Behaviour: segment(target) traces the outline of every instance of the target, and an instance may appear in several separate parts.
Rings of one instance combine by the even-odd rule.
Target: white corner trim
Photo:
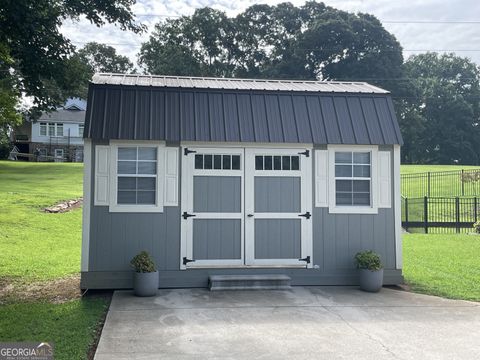
[[[164,206],[178,206],[178,186],[179,164],[179,151],[178,147],[166,147],[165,150],[164,190]]]
[[[82,241],[81,264],[81,271],[84,272],[88,271],[89,267],[89,256],[90,234],[90,214],[91,190],[92,160],[92,147],[90,139],[84,139],[84,162],[83,185],[83,196],[82,219]]]
[[[395,244],[396,266],[397,269],[402,269],[403,265],[402,244],[402,235],[401,212],[401,189],[400,164],[401,160],[400,155],[400,145],[394,145],[393,177],[394,189],[394,207],[395,229]]]
[[[110,181],[109,212],[147,213],[158,212],[163,212],[164,194],[164,180],[165,158],[164,152],[165,148],[164,143],[149,141],[112,141],[110,145]],[[117,161],[118,147],[136,147],[139,146],[149,146],[157,148],[157,172],[156,205],[117,205]]]
[[[364,145],[328,145],[328,171],[329,175],[328,182],[328,201],[329,213],[334,214],[378,214],[377,180],[378,149],[378,146]],[[345,151],[350,152],[367,151],[371,152],[371,187],[370,191],[371,197],[371,206],[337,206],[335,192],[336,192],[335,173],[335,151]]]

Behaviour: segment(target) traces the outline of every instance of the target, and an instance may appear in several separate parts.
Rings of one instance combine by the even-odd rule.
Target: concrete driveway
[[[116,359],[335,359],[480,359],[480,303],[449,300],[384,288],[379,294],[364,293],[353,287],[295,287],[287,291],[235,291],[213,292],[203,289],[161,290],[155,298],[137,298],[129,291],[116,291],[104,327],[95,358],[99,360]]]

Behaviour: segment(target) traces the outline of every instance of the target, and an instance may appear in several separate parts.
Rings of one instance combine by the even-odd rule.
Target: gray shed
[[[210,275],[282,274],[290,276],[293,285],[351,285],[359,283],[352,259],[357,251],[371,249],[379,253],[385,266],[384,284],[402,283],[400,184],[400,148],[402,140],[389,92],[366,83],[229,79],[108,74],[96,74],[90,84],[84,136],[85,140],[84,210],[81,288],[131,288],[133,276],[128,262],[139,251],[148,250],[154,258],[161,274],[159,287],[206,287]]]

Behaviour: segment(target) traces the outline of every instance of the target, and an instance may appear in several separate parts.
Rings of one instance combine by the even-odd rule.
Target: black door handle
[[[253,217],[255,215],[251,214],[246,215],[249,217]]]

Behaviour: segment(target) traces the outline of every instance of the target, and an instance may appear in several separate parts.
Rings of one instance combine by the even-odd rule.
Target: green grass
[[[66,200],[79,198],[82,194],[82,164],[58,163],[0,162],[0,283],[11,283],[15,286],[24,286],[34,282],[38,284],[78,274],[80,267],[81,231],[81,209],[59,214],[51,214],[41,211],[45,207]],[[0,306],[0,341],[38,341],[55,342],[55,359],[86,359],[88,350],[94,340],[96,329],[108,305],[108,300],[101,298],[78,298],[61,303],[50,303],[45,300],[34,300],[20,296],[17,292],[13,292],[14,296],[3,299],[4,305]]]
[[[403,270],[406,282],[412,287],[412,291],[455,299],[460,299],[480,301],[480,236],[461,234],[403,234],[404,265]]]
[[[40,210],[45,207],[63,200],[78,198],[82,195],[82,164],[60,163],[40,163],[10,162],[0,161],[0,249],[0,276],[26,281],[53,279],[71,274],[78,273],[80,265],[81,221],[81,209],[61,214],[44,213]]]
[[[11,304],[0,307],[0,341],[14,341],[45,342],[54,343],[55,349],[55,359],[61,360],[82,359],[87,358],[87,350],[91,344],[97,327],[98,321],[106,311],[106,301],[99,299],[85,299],[83,300],[73,300],[61,304],[43,303],[45,302]]]
[[[475,166],[453,165],[401,165],[401,174],[422,173],[426,172],[445,171],[458,171],[463,169],[467,170],[468,169],[480,169],[480,166]]]

